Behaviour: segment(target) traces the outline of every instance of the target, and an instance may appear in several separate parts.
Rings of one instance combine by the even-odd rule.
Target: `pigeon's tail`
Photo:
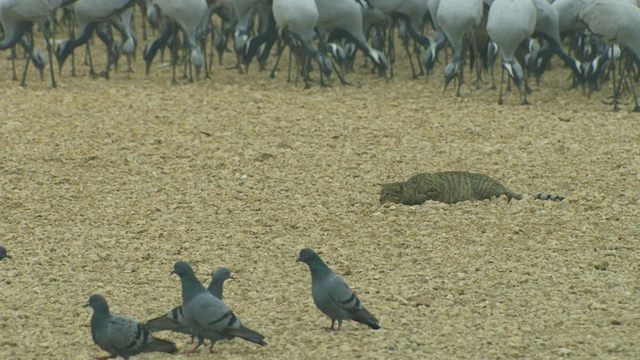
[[[264,341],[264,337],[263,335],[243,326],[239,326],[241,327],[237,329],[232,329],[227,332],[231,335],[242,338],[246,340],[263,346],[268,344]]]
[[[175,331],[182,326],[180,323],[173,319],[164,315],[157,318],[152,319],[146,322],[145,326],[152,332],[167,330]]]
[[[356,314],[354,315],[352,319],[357,322],[364,324],[375,330],[380,329],[380,326],[378,320],[370,313],[365,309],[364,308]]]
[[[175,320],[166,316],[162,316],[157,318],[149,320],[145,325],[151,332],[155,332],[167,330],[179,333],[190,335],[194,335],[190,327]]]
[[[173,354],[177,353],[178,350],[175,344],[172,342],[160,339],[153,337],[148,345],[144,350],[144,352],[163,352]]]

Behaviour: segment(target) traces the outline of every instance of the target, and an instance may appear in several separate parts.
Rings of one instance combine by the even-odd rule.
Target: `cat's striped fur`
[[[509,201],[514,198],[518,200],[522,199],[523,195],[511,191],[495,179],[483,174],[460,171],[445,171],[447,172],[423,173],[417,174],[405,182],[395,182],[381,185],[380,203],[392,202],[408,205],[419,205],[429,200],[443,202],[449,204],[471,200],[483,200],[506,195]],[[532,197],[543,200],[564,200],[562,196],[538,194]]]

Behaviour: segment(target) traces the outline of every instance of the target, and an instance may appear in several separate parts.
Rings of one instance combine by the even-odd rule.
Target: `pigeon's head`
[[[184,275],[193,274],[194,274],[192,267],[186,262],[184,261],[179,261],[174,264],[174,268],[171,274],[175,274],[179,276],[179,277],[183,277]]]
[[[98,294],[94,294],[90,296],[88,303],[83,306],[86,307],[91,307],[94,311],[95,312],[104,312],[108,313],[109,311],[108,305],[105,298],[102,295]]]
[[[13,258],[11,256],[7,254],[7,249],[1,246],[0,247],[0,260],[4,259],[5,257],[11,259]]]
[[[213,275],[213,278],[218,280],[220,281],[224,281],[228,279],[233,279],[233,277],[228,269],[224,267],[220,267],[222,268],[217,269]]]
[[[305,248],[300,251],[299,258],[295,261],[298,262],[303,262],[308,264],[316,259],[320,258],[319,257],[312,249],[308,248]]]

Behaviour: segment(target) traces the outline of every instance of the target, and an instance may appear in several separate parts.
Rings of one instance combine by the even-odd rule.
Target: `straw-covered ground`
[[[245,325],[264,334],[269,345],[263,348],[239,339],[217,343],[215,356],[204,351],[188,358],[258,359],[399,358],[640,358],[640,232],[640,116],[629,112],[630,102],[618,114],[599,101],[611,92],[609,85],[589,99],[578,90],[568,90],[567,70],[557,64],[530,96],[531,106],[520,106],[516,93],[509,94],[501,107],[486,80],[479,91],[466,83],[459,98],[450,87],[443,95],[442,63],[430,80],[410,80],[405,57],[399,56],[395,78],[387,82],[358,67],[348,78],[361,87],[317,86],[305,91],[285,81],[285,62],[276,80],[253,67],[247,76],[215,65],[212,80],[172,85],[170,69],[155,66],[147,77],[140,57],[134,65],[135,74],[113,73],[110,80],[90,78],[77,53],[78,75],[71,78],[67,63],[54,90],[32,70],[24,90],[10,79],[10,62],[3,63],[0,82],[0,242],[16,260],[0,261],[0,359],[49,358],[84,359],[105,354],[90,339],[90,310],[82,307],[92,293],[102,293],[115,313],[146,321],[181,303],[179,279],[169,274],[176,260],[188,260],[204,283],[218,266],[229,267],[236,279],[226,283],[225,300]],[[421,171],[466,170],[488,174],[519,193],[556,193],[568,199],[561,202],[498,199],[449,205],[431,202],[420,206],[379,205],[379,183],[404,180]],[[301,248],[315,248],[329,265],[348,282],[368,309],[379,318],[382,329],[376,331],[348,321],[341,332],[327,333],[320,328],[331,323],[311,302],[309,267],[294,262]],[[159,332],[158,336],[175,341],[182,352],[190,347],[187,336]],[[168,358],[166,354],[146,354],[141,359]],[[94,59],[102,59],[101,44],[96,42]],[[233,54],[226,54],[225,66],[233,65]]]

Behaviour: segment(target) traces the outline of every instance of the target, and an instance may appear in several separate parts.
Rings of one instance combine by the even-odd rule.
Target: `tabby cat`
[[[495,179],[483,174],[460,171],[448,171],[444,172],[426,173],[417,174],[405,182],[395,182],[381,185],[380,203],[392,202],[408,205],[419,205],[429,200],[443,202],[449,204],[470,200],[483,200],[506,195],[509,201],[513,198],[521,200],[524,196],[511,191]],[[544,200],[564,200],[562,196],[538,194],[533,198]]]

